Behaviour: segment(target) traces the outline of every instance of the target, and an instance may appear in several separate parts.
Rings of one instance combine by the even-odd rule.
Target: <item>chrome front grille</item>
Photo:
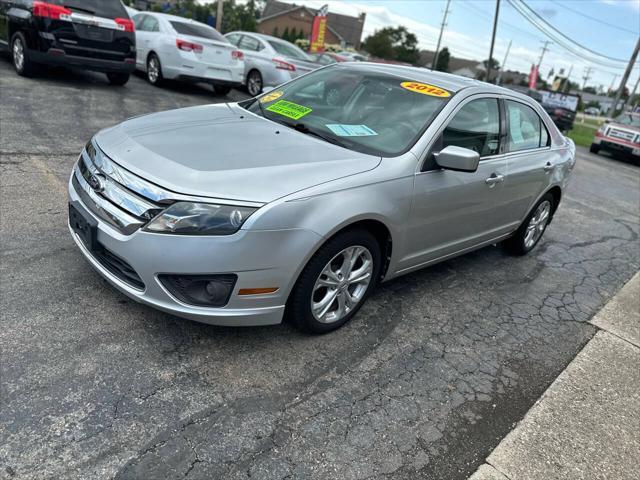
[[[609,132],[609,136],[623,140],[629,141],[633,141],[636,133],[623,130],[614,127],[610,127]]]
[[[124,234],[131,234],[160,212],[166,206],[150,200],[136,191],[145,191],[144,187],[147,182],[123,169],[112,161],[90,142],[83,151],[76,166],[72,182],[76,191],[80,196],[83,202],[96,216],[110,224]]]

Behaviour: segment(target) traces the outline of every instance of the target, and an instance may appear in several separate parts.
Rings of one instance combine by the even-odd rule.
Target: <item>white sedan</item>
[[[232,87],[243,85],[245,67],[243,53],[230,43],[215,29],[205,24],[180,17],[160,13],[142,12],[133,17],[136,33],[136,67],[146,73],[148,81],[154,85],[160,85],[164,79],[211,83],[218,94],[227,94]]]

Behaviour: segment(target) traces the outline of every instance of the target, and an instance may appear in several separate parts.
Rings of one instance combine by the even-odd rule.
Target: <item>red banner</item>
[[[325,6],[320,9],[314,18],[313,22],[310,46],[310,51],[313,53],[325,51],[325,38],[327,23],[327,7]]]
[[[529,88],[535,90],[537,85],[538,73],[538,69],[536,65],[532,65],[529,78]]]

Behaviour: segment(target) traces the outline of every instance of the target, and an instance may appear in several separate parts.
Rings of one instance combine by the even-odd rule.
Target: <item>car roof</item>
[[[444,72],[434,71],[424,68],[389,64],[385,64],[366,62],[343,62],[338,64],[340,68],[363,68],[374,72],[406,78],[406,81],[411,81],[425,83],[439,87],[454,92],[461,90],[468,87],[476,87],[489,93],[506,94],[523,98],[530,99],[530,97],[518,93],[498,86],[472,79]]]

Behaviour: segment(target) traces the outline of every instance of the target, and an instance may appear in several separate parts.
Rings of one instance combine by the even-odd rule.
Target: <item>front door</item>
[[[451,144],[476,151],[480,154],[480,163],[476,172],[458,172],[439,168],[431,153],[422,172],[415,175],[414,193],[405,242],[404,255],[399,264],[399,271],[407,270],[465,250],[505,234],[505,224],[496,209],[504,189],[504,180],[506,172],[506,160],[502,154],[499,100],[490,96],[469,100],[461,105],[441,133],[432,150],[436,152]]]

